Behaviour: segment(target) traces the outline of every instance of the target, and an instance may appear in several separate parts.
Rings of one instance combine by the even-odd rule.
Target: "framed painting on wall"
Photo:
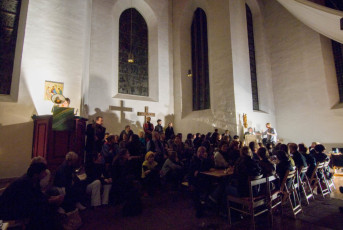
[[[63,95],[64,83],[61,82],[45,81],[44,94],[44,100],[51,100],[51,97],[56,94],[58,94]]]

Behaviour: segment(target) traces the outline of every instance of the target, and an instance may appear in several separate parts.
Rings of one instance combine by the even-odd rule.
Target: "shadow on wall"
[[[24,174],[28,167],[32,154],[32,148],[33,126],[33,122],[27,122],[23,123],[10,125],[0,126],[0,179],[18,177]]]
[[[108,132],[112,134],[117,134],[119,135],[122,130],[124,130],[126,125],[130,125],[131,129],[137,135],[139,131],[143,130],[143,124],[142,124],[138,121],[135,122],[127,119],[126,119],[124,115],[121,120],[115,113],[114,113],[110,110],[105,111],[101,111],[99,108],[95,108],[94,111],[95,113],[89,115],[88,120],[89,118],[88,123],[90,123],[95,122],[96,118],[96,117],[100,116],[103,117],[104,121],[104,127],[106,127],[106,132]]]

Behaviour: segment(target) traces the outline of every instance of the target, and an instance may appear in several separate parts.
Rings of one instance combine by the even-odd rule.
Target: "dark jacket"
[[[293,158],[295,165],[298,169],[302,167],[307,167],[307,164],[306,159],[302,154],[297,151],[293,153]]]

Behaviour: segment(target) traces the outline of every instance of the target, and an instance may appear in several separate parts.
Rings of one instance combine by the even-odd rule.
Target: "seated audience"
[[[314,157],[316,160],[317,164],[320,163],[330,161],[330,158],[323,152],[326,150],[324,146],[321,144],[317,144],[314,148],[315,152],[314,153]],[[330,171],[329,167],[325,167],[327,168],[324,168],[324,171],[326,178],[331,179],[332,177],[332,173],[330,173]],[[320,172],[319,174],[322,179],[322,176]]]
[[[252,159],[256,161],[259,161],[259,158],[257,154],[258,146],[257,142],[253,141],[249,143],[249,147],[253,155]]]
[[[214,153],[214,160],[215,168],[219,168],[223,169],[228,168],[230,164],[229,163],[228,146],[226,142],[221,142],[219,146],[219,150]]]
[[[167,160],[164,163],[162,168],[160,172],[160,176],[161,178],[166,180],[166,182],[172,183],[172,184],[176,189],[181,182],[183,178],[183,166],[181,162],[179,160],[175,151],[171,151],[170,153],[169,151],[169,156]]]
[[[261,172],[263,175],[263,177],[268,177],[273,175],[276,173],[274,164],[269,160],[269,153],[266,148],[262,147],[258,149],[257,154],[259,158],[260,159],[259,164],[261,168]]]
[[[149,195],[153,195],[155,193],[154,192],[159,185],[159,174],[158,163],[154,160],[155,156],[154,152],[148,151],[145,156],[145,160],[142,165],[142,176],[144,186]]]
[[[316,160],[313,155],[310,154],[308,148],[303,144],[299,144],[299,152],[305,157],[307,165],[309,166],[308,170],[306,174],[308,178],[311,178],[313,172],[316,166]]]
[[[303,167],[307,167],[307,164],[306,159],[302,154],[298,152],[298,145],[294,143],[289,143],[288,145],[290,154],[294,161],[296,167],[299,169]],[[301,179],[303,179],[304,175],[300,174]]]
[[[56,216],[56,211],[57,207],[49,205],[49,199],[42,193],[40,185],[41,180],[47,175],[46,172],[47,167],[45,163],[32,163],[28,169],[26,174],[16,180],[10,185],[6,189],[0,198],[0,219],[5,220],[15,220],[29,218],[27,229],[42,229],[46,230],[53,229],[60,229],[55,218]],[[59,196],[59,198],[55,200],[55,204],[59,205],[63,200],[63,196]]]
[[[276,171],[279,177],[281,182],[282,182],[285,176],[287,171],[293,171],[295,170],[294,166],[295,166],[292,162],[290,157],[288,153],[284,151],[280,150],[279,149],[276,153],[279,162],[276,167]],[[286,183],[287,187],[290,187],[291,183],[291,180],[287,180]]]
[[[209,192],[210,184],[209,180],[205,176],[201,174],[201,172],[208,171],[213,167],[213,164],[209,159],[207,155],[206,148],[202,146],[200,146],[197,151],[197,154],[192,158],[189,171],[188,177],[188,181],[193,195],[192,196],[194,204],[196,211],[196,216],[198,217],[202,217],[203,215],[203,208],[201,204],[201,199],[203,199],[208,196]]]

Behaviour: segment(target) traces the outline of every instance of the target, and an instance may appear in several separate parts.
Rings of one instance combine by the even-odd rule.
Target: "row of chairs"
[[[229,195],[227,197],[228,213],[229,223],[231,226],[231,210],[234,210],[251,217],[253,229],[255,229],[255,217],[267,212],[269,213],[269,217],[272,227],[273,225],[273,216],[275,210],[278,209],[282,213],[282,207],[288,203],[291,207],[294,218],[296,218],[296,215],[303,212],[301,201],[301,195],[302,193],[308,206],[310,199],[315,199],[313,191],[318,187],[318,191],[322,196],[324,198],[332,192],[332,186],[335,190],[335,187],[332,179],[326,177],[324,169],[328,167],[329,162],[317,163],[310,178],[306,174],[308,170],[308,167],[302,167],[298,169],[294,168],[292,171],[288,170],[281,182],[277,176],[271,176],[263,179],[262,176],[250,178],[249,183],[250,193],[249,197],[237,197]],[[257,187],[260,191],[258,195],[254,195],[254,191]]]

